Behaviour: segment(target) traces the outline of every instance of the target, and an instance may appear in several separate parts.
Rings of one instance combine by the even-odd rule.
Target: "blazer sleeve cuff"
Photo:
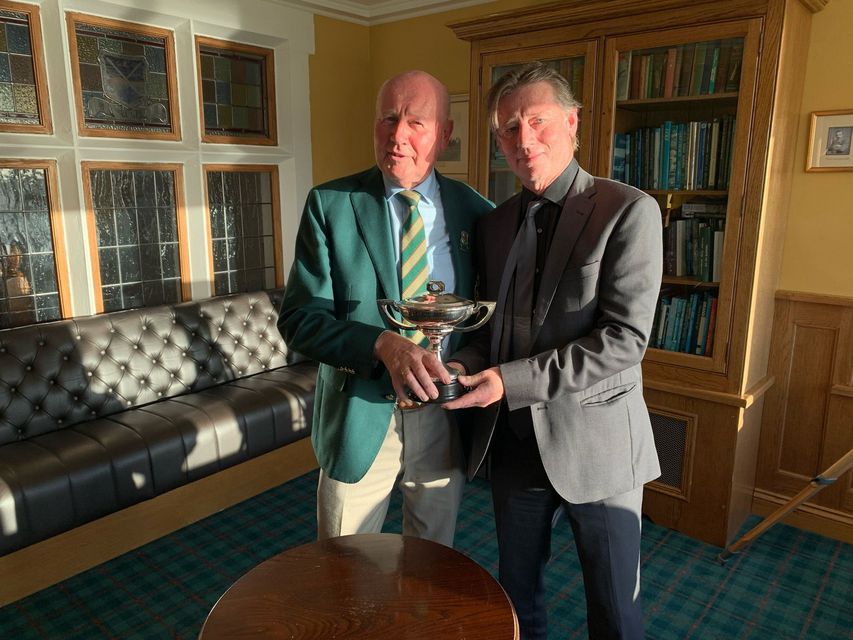
[[[505,398],[509,409],[515,410],[529,406],[541,400],[532,396],[533,386],[531,380],[531,361],[527,359],[520,359],[498,365],[503,381]]]

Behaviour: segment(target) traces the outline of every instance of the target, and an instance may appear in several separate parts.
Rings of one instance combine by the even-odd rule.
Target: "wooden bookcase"
[[[505,69],[534,60],[548,61],[566,75],[581,100],[579,163],[596,175],[615,177],[642,188],[659,200],[669,252],[661,293],[661,306],[669,302],[672,314],[681,306],[671,336],[662,331],[644,358],[644,389],[664,474],[647,487],[643,511],[656,522],[720,546],[733,539],[750,512],[764,393],[774,384],[767,370],[774,297],[785,222],[795,143],[811,15],[825,6],[827,0],[667,0],[579,1],[571,0],[454,23],[448,26],[471,44],[469,182],[500,202],[519,187],[505,169],[491,139],[484,102],[489,87]],[[713,213],[695,212],[703,204],[712,204]]]

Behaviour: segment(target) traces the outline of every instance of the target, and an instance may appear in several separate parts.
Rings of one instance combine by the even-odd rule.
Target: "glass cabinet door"
[[[477,173],[478,189],[494,202],[499,204],[521,189],[521,185],[510,169],[490,129],[486,100],[490,88],[504,73],[520,68],[530,62],[539,60],[556,70],[569,81],[576,99],[582,106],[579,116],[578,136],[580,141],[578,160],[584,166],[589,166],[591,159],[593,127],[592,122],[585,122],[584,112],[594,113],[592,107],[584,102],[585,96],[593,96],[595,42],[582,42],[559,46],[539,47],[483,55],[481,70],[482,92],[481,104],[475,107],[480,115],[477,121],[478,151]]]
[[[744,175],[752,95],[739,89],[752,86],[755,62],[758,40],[749,21],[723,25],[608,39],[606,43],[604,91],[610,95],[604,112],[600,150],[601,174],[644,190],[658,200],[663,216],[664,265],[661,291],[647,358],[667,362],[698,356],[691,364],[697,368],[723,371],[733,309]]]

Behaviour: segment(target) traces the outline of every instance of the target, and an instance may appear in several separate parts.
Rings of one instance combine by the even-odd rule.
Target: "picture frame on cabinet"
[[[468,145],[469,141],[468,128],[468,118],[469,98],[468,94],[452,94],[450,98],[450,116],[454,124],[448,147],[438,156],[435,167],[443,174],[463,174],[467,176],[468,168]]]
[[[811,113],[810,122],[810,130],[805,171],[813,172],[853,171],[853,110],[834,110],[832,111],[816,111]]]

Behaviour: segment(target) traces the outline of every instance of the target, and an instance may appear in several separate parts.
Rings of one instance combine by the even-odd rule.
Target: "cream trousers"
[[[330,478],[321,469],[317,495],[318,535],[319,539],[359,533],[378,533],[382,529],[394,484],[398,485],[403,497],[403,534],[432,540],[452,547],[458,510],[465,481],[463,456],[457,427],[448,412],[435,405],[426,404],[415,410],[394,410],[383,444],[364,478],[355,483],[345,483]]]

